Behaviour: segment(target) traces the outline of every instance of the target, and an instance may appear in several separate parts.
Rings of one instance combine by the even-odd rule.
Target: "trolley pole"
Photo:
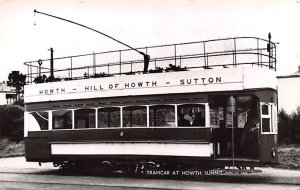
[[[150,56],[145,53],[138,50],[137,49],[130,46],[108,35],[104,33],[99,31],[92,28],[79,23],[66,19],[52,15],[38,11],[35,9],[34,8],[34,13],[36,13],[40,14],[54,18],[68,22],[85,28],[91,30],[111,39],[137,52],[142,55],[143,55],[144,61],[144,72],[146,72],[148,71],[148,67],[150,59]]]

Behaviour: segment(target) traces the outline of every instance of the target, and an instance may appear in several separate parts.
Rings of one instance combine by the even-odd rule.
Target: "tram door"
[[[237,95],[235,96],[219,96],[211,97],[210,113],[211,117],[211,124],[214,128],[215,155],[218,157],[222,157],[245,158],[259,160],[263,162],[277,162],[277,107],[275,103],[260,102],[256,96],[248,95],[243,95],[241,96]],[[219,121],[218,123],[214,121]],[[212,125],[217,124],[219,125]]]
[[[235,158],[241,158],[258,159],[259,139],[259,118],[258,99],[252,95],[247,96],[229,96],[227,100],[226,111],[226,128],[229,139],[227,140],[229,156]]]
[[[217,96],[211,98],[211,106],[210,110],[211,118],[211,124],[214,128],[215,133],[214,138],[215,146],[215,153],[217,157],[247,158],[252,159],[258,159],[259,145],[259,125],[260,121],[259,104],[258,98],[254,96],[250,95],[246,96],[245,95],[241,96]],[[212,125],[213,119],[219,121],[218,125]]]
[[[260,104],[260,123],[261,129],[260,127],[259,143],[260,141],[259,148],[259,160],[265,162],[272,162],[277,161],[277,108],[276,104],[272,103],[268,103],[262,102]]]

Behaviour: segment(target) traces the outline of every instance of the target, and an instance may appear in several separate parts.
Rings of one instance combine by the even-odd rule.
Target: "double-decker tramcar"
[[[277,122],[276,59],[275,44],[268,40],[251,37],[242,37],[142,48],[138,48],[151,56],[147,68],[143,67],[144,61],[131,50],[123,50],[86,55],[74,56],[25,63],[28,67],[28,83],[25,87],[24,97],[25,101],[25,157],[28,162],[51,162],[63,168],[97,166],[117,170],[124,168],[134,170],[144,168],[228,168],[247,169],[277,162]],[[48,74],[52,71],[55,75],[52,81],[37,80]],[[50,63],[54,64],[54,68],[47,67]],[[60,64],[64,60],[65,64]]]

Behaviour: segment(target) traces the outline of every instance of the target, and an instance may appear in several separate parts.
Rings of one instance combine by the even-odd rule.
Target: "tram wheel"
[[[111,175],[113,172],[113,166],[111,162],[107,161],[103,161],[100,165],[99,172],[99,174],[104,175]]]

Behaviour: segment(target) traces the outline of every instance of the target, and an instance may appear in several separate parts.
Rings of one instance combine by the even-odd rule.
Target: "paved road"
[[[23,157],[16,157],[18,158],[0,159],[0,189],[54,189],[61,190],[70,189],[74,190],[81,189],[110,189],[114,190],[133,189],[270,189],[274,190],[279,189],[291,189],[300,190],[300,171],[293,171],[278,169],[266,168],[262,168],[263,173],[259,174],[246,174],[240,175],[236,174],[215,176],[200,176],[178,177],[168,177],[164,176],[148,177],[141,177],[137,176],[133,177],[127,176],[123,174],[116,174],[111,177],[105,177],[93,176],[78,174],[68,174],[63,175],[55,168],[53,168],[51,164],[44,164],[40,167],[37,163],[27,163]]]

